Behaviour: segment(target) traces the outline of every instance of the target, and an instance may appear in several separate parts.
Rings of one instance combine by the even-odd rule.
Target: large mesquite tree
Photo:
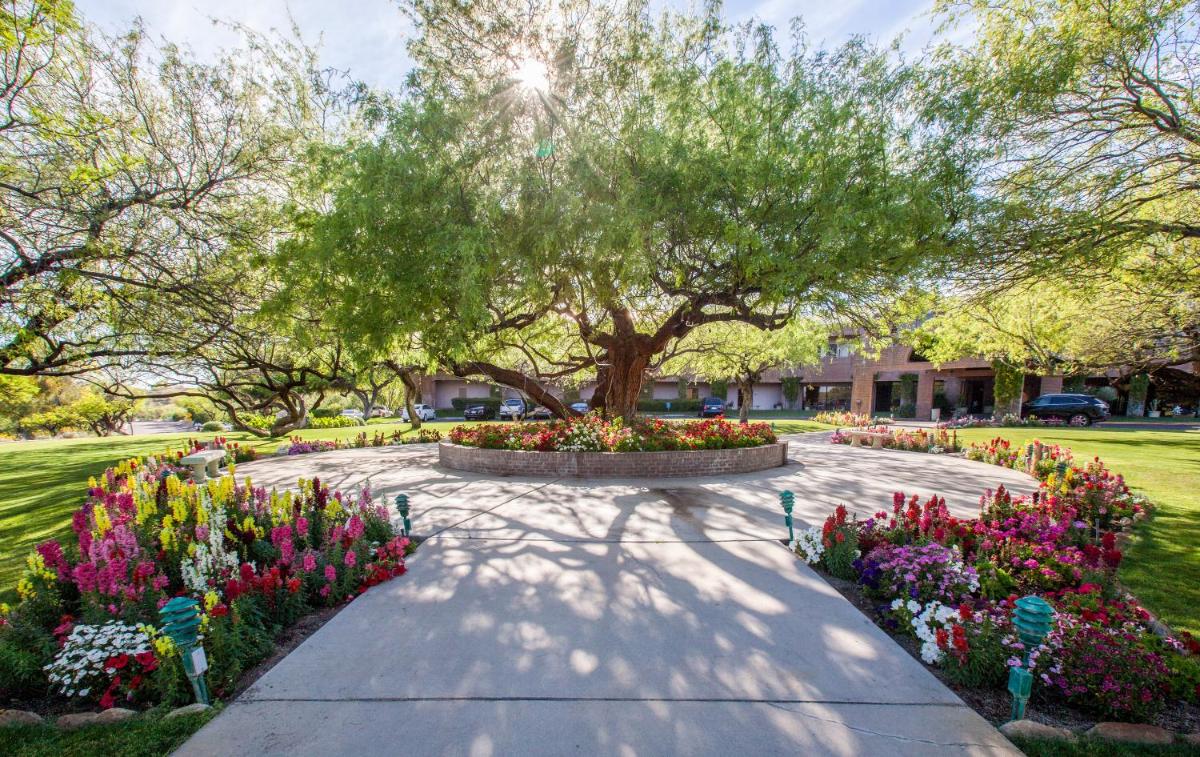
[[[378,129],[331,157],[318,175],[329,208],[300,218],[301,234],[280,251],[294,286],[339,293],[329,314],[351,339],[386,345],[396,331],[414,333],[449,370],[518,388],[561,415],[568,412],[547,390],[548,383],[587,374],[598,382],[592,405],[614,416],[632,416],[646,372],[692,331],[707,324],[735,322],[765,329],[780,328],[800,312],[868,318],[878,304],[920,281],[952,251],[962,178],[951,142],[917,105],[923,82],[918,72],[857,41],[833,52],[780,48],[768,29],[731,31],[714,16],[652,19],[644,4],[530,3],[517,12],[504,2],[455,3],[430,0],[409,6],[420,35],[411,47],[416,67],[406,91],[373,109]]]

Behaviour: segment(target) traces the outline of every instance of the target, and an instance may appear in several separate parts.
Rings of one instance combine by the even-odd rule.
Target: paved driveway
[[[793,442],[793,463],[776,471],[735,477],[651,482],[490,479],[432,467],[436,452],[428,448],[383,448],[265,461],[241,468],[260,484],[283,485],[299,472],[316,473],[333,485],[351,489],[368,474],[377,492],[407,491],[412,497],[418,531],[431,536],[411,560],[409,574],[362,595],[256,683],[180,750],[181,755],[242,754],[521,754],[1016,754],[1008,742],[776,540],[785,534],[776,500],[784,487],[796,491],[801,519],[816,525],[836,502],[860,503],[863,514],[887,505],[895,482],[916,493],[946,492],[957,509],[968,514],[984,487],[1030,488],[1031,479],[995,467],[930,456],[835,447],[808,435]]]

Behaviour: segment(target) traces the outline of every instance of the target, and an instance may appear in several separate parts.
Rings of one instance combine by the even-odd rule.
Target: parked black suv
[[[699,417],[703,418],[720,416],[725,413],[725,401],[716,397],[709,397],[702,400],[699,413]]]
[[[1022,406],[1022,417],[1035,416],[1040,419],[1055,418],[1074,426],[1084,426],[1109,419],[1109,405],[1099,398],[1085,394],[1046,394],[1038,397]]]
[[[495,409],[489,405],[480,404],[467,406],[464,411],[464,420],[485,420],[495,418]]]

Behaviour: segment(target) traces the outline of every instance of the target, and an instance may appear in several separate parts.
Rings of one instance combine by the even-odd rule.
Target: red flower
[[[209,614],[213,617],[222,617],[228,615],[229,609],[224,603],[219,603],[213,607]]]
[[[299,578],[294,577],[287,579],[287,588],[290,593],[294,594],[298,592],[300,588],[301,583]]]
[[[936,643],[939,648],[945,649],[949,640],[949,635],[945,629],[941,628],[935,630],[935,637]]]
[[[106,669],[118,670],[126,667],[129,661],[129,654],[121,653],[111,657],[106,661],[105,666]]]

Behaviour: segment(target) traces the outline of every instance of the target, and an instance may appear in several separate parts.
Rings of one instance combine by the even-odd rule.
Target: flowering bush
[[[861,562],[859,579],[868,594],[884,598],[901,597],[924,603],[935,600],[956,605],[979,589],[978,576],[974,568],[965,565],[957,548],[944,546],[935,542],[917,546],[900,546],[885,544],[873,549]]]
[[[240,672],[271,652],[271,637],[313,608],[337,604],[375,584],[403,573],[409,541],[395,534],[386,511],[366,488],[354,496],[331,490],[316,480],[299,482],[298,492],[271,492],[228,475],[196,485],[176,465],[176,454],[129,460],[88,481],[87,501],[72,517],[73,543],[45,542],[30,556],[18,586],[19,603],[0,617],[0,662],[40,658],[51,689],[68,696],[96,700],[104,708],[119,701],[186,701],[188,685],[170,640],[157,634],[158,611],[171,596],[193,596],[200,604],[203,636],[209,652],[211,684],[218,693],[232,689]],[[37,690],[22,679],[24,692]],[[9,680],[9,671],[0,671],[0,680]]]
[[[1104,717],[1138,720],[1152,719],[1170,697],[1200,701],[1200,643],[1186,636],[1161,638],[1152,631],[1150,614],[1122,592],[1114,577],[1122,558],[1116,534],[1152,511],[1148,502],[1130,492],[1122,477],[1109,471],[1098,458],[1079,464],[1066,448],[1031,444],[1020,447],[998,438],[968,450],[968,458],[1028,471],[1040,480],[1036,492],[1016,496],[1002,487],[981,496],[978,518],[962,519],[952,516],[941,497],[925,500],[894,493],[891,513],[881,510],[864,521],[848,520],[841,505],[827,521],[820,554],[802,539],[797,546],[809,563],[816,561],[836,575],[829,558],[830,534],[841,534],[843,543],[854,542],[865,556],[852,566],[864,594],[884,600],[879,622],[891,630],[912,635],[921,643],[921,659],[940,666],[950,679],[969,686],[1004,687],[1006,666],[1022,665],[1026,653],[1012,626],[1012,612],[1018,593],[1039,592],[1055,609],[1054,628],[1043,646],[1028,652],[1031,667],[1042,682],[1037,695],[1056,698]]]
[[[1060,426],[1065,425],[1060,419],[1054,418],[1040,419],[1033,415],[1023,418],[1015,413],[1008,413],[1002,416],[985,417],[965,416],[937,424],[937,429],[951,429],[999,427],[1027,427]]]
[[[812,419],[819,423],[844,427],[865,427],[874,424],[879,425],[893,423],[891,418],[878,418],[874,419],[868,414],[858,414],[845,411],[823,411],[815,414]]]
[[[796,552],[802,556],[807,564],[812,565],[818,564],[821,560],[825,550],[821,529],[811,528],[799,532],[796,536]]]
[[[882,443],[885,448],[938,454],[959,451],[960,447],[955,432],[942,429],[931,431],[924,429],[908,429],[900,428],[892,429],[879,425],[868,425],[861,428],[849,430],[836,429],[830,440],[833,444],[850,444],[852,440],[851,430],[868,431],[874,433],[888,434]]]
[[[607,421],[597,415],[590,414],[579,418],[547,422],[498,425],[457,426],[449,431],[449,440],[456,444],[480,448],[534,451],[585,451],[618,452],[704,449],[722,449],[758,446],[775,443],[777,439],[768,423],[740,424],[730,423],[722,419],[713,419],[683,423],[673,423],[659,419],[637,419],[627,425],[619,419]]]
[[[150,639],[145,633],[134,626],[117,621],[111,621],[100,625],[77,625],[69,632],[58,655],[46,667],[49,682],[59,691],[69,697],[87,698],[97,692],[103,692],[99,699],[102,707],[111,707],[120,694],[125,699],[132,699],[150,673],[158,667],[158,661],[151,648]]]

